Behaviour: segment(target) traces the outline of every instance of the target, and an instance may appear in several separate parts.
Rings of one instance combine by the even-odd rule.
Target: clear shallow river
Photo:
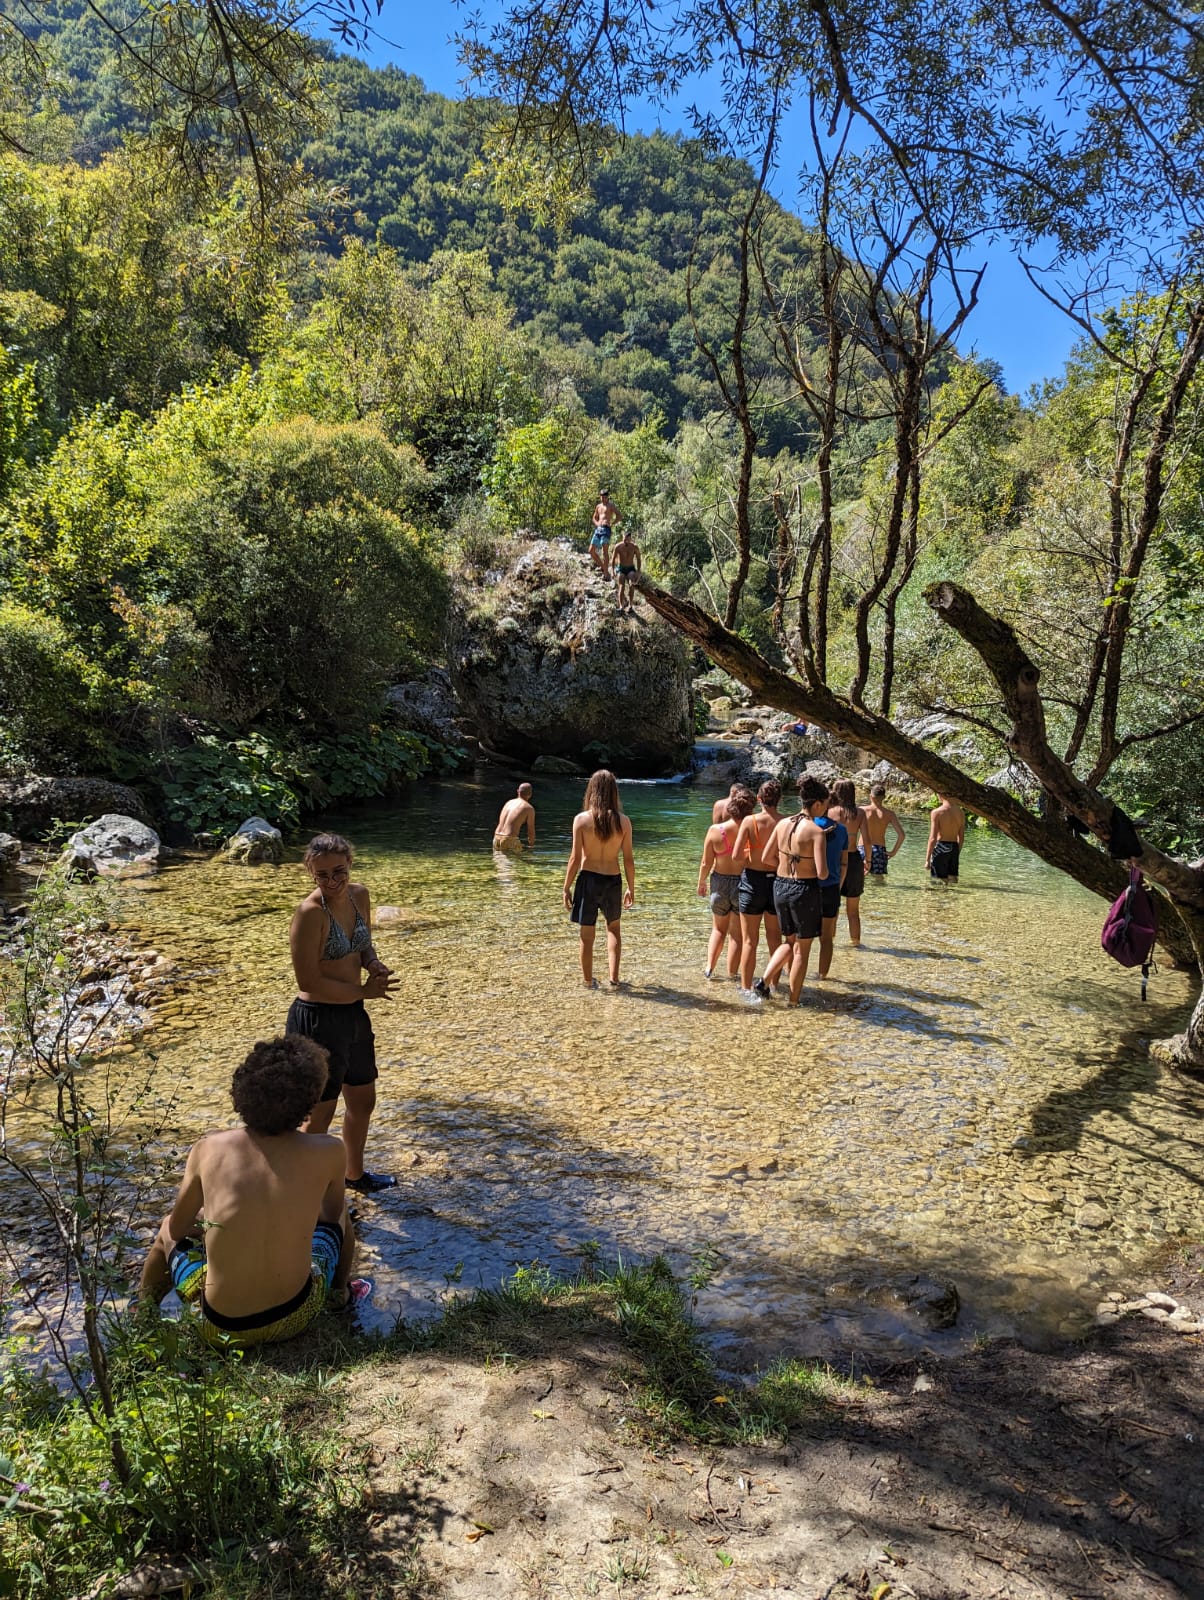
[[[927,819],[915,818],[886,885],[870,884],[862,901],[865,948],[851,951],[843,919],[831,979],[806,988],[805,1010],[742,1005],[734,984],[702,978],[709,912],[695,895],[697,864],[714,792],[675,785],[623,785],[637,853],[637,907],[624,916],[623,992],[581,989],[575,935],[559,898],[580,783],[537,783],[538,848],[519,858],[494,856],[488,845],[508,780],[423,785],[391,808],[323,820],[351,836],[375,906],[400,906],[405,920],[378,930],[377,947],[402,978],[399,998],[372,1006],[381,1076],[368,1164],[398,1173],[400,1189],[362,1206],[364,1270],[378,1283],[370,1323],[426,1313],[450,1283],[492,1285],[517,1262],[571,1266],[582,1241],[597,1240],[606,1256],[667,1252],[681,1270],[710,1252],[719,1265],[697,1305],[727,1365],[749,1366],[780,1350],[811,1352],[915,1341],[916,1327],[872,1290],[919,1271],[952,1277],[963,1296],[959,1330],[924,1340],[948,1348],[977,1331],[1042,1339],[1083,1326],[1101,1292],[1136,1271],[1166,1237],[1200,1227],[1204,1092],[1152,1066],[1140,1042],[1181,1028],[1193,990],[1184,974],[1159,974],[1143,1007],[1137,981],[1099,951],[1104,904],[998,836],[972,832],[957,889],[929,888],[921,871]],[[278,870],[183,859],[143,886],[121,889],[122,923],[169,958],[213,971],[176,1000],[150,1035],[165,1086],[178,1077],[182,1138],[229,1121],[229,1073],[253,1040],[280,1031],[293,990],[286,927],[306,884],[297,848]]]

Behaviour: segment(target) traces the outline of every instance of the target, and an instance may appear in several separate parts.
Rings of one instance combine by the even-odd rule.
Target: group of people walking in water
[[[326,1305],[350,1306],[371,1287],[351,1277],[356,1235],[348,1199],[390,1189],[397,1179],[364,1167],[365,1148],[376,1095],[375,1040],[364,1001],[389,998],[397,981],[372,944],[370,891],[352,878],[352,846],[329,832],[311,839],[303,861],[313,885],[293,914],[288,937],[297,987],[282,1037],[256,1044],[234,1074],[231,1094],[243,1125],[206,1134],[190,1150],[176,1204],[164,1220],[142,1270],[141,1298],[157,1303],[173,1286],[183,1299],[199,1302],[202,1331],[211,1340],[245,1346],[293,1337]],[[853,946],[861,944],[860,901],[867,876],[884,878],[906,835],[879,785],[860,807],[851,781],[829,787],[813,776],[799,780],[800,811],[782,816],[780,784],[767,780],[756,794],[740,783],[714,805],[699,867],[698,895],[708,897],[712,920],[704,976],[714,978],[723,958],[749,1004],[759,1004],[785,982],[792,1005],[800,1002],[815,940],[819,940],[818,976],[828,975],[842,899]],[[632,824],[622,809],[613,772],[593,773],[573,825],[562,900],[579,932],[582,982],[595,990],[594,949],[599,916],[605,924],[609,983],[619,988],[622,913],[636,904]],[[925,866],[937,879],[956,882],[966,820],[960,806],[943,796],[932,816]],[[531,785],[524,783],[502,809],[492,838],[495,850],[519,849],[536,841]],[[345,1103],[340,1140],[328,1133],[339,1096]],[[764,972],[755,976],[762,925],[768,954]]]

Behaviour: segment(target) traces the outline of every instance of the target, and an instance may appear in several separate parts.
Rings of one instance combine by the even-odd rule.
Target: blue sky
[[[1059,376],[1078,330],[1030,286],[1018,262],[1004,246],[992,246],[973,265],[988,264],[978,306],[966,325],[958,345],[966,352],[972,345],[980,356],[994,358],[1001,366],[1008,389],[1021,395],[1044,378]],[[374,65],[390,62],[422,78],[429,89],[454,98],[463,94],[462,73],[452,35],[464,20],[465,10],[447,0],[431,0],[424,6],[412,0],[384,0],[374,39],[365,54]],[[684,114],[679,123],[650,107],[634,107],[627,119],[628,132],[652,132],[659,125],[669,132],[689,131]],[[792,145],[788,137],[783,153],[782,178],[774,188],[778,199],[789,207],[793,202],[791,175],[802,163],[803,142],[797,141],[797,158],[791,159]]]

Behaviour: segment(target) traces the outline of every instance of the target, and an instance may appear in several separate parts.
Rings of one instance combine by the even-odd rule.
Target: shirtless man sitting
[[[535,846],[535,813],[531,798],[533,792],[531,784],[524,782],[518,786],[516,797],[506,802],[502,808],[496,825],[492,843],[494,850],[521,851],[522,847],[520,833],[525,825],[528,848]]]
[[[880,783],[871,787],[871,798],[863,809],[866,841],[869,848],[867,865],[870,876],[884,878],[888,870],[888,862],[899,850],[905,839],[905,832],[894,811],[885,806],[886,790],[884,785]],[[895,830],[896,838],[892,848],[888,850],[886,842],[888,828]]]
[[[939,803],[932,813],[925,866],[935,880],[954,883],[958,882],[960,853],[965,835],[965,814],[960,804],[943,795],[937,795]]]
[[[328,1302],[339,1308],[347,1303],[355,1240],[346,1208],[344,1185],[345,1150],[341,1139],[298,1129],[324,1090],[328,1069],[327,1051],[302,1035],[292,1034],[256,1044],[234,1074],[230,1093],[244,1126],[205,1134],[190,1150],[176,1203],[162,1225],[142,1269],[139,1298],[157,1305],[173,1286],[184,1301],[200,1301],[202,1333],[210,1342],[246,1346],[289,1339],[303,1331]],[[192,1234],[203,1213],[201,1239]]]
[[[617,783],[611,771],[602,769],[592,775],[586,787],[582,810],[573,820],[572,849],[566,870],[563,893],[564,904],[580,931],[580,956],[583,984],[588,990],[599,987],[593,976],[593,951],[599,910],[606,924],[610,986],[617,989],[622,944],[620,921],[622,910],[634,906],[635,879],[631,822],[621,811]],[[619,865],[621,857],[628,887],[623,894]]]

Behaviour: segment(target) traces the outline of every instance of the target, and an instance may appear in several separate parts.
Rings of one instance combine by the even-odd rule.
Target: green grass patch
[[[616,1343],[620,1352],[619,1372],[629,1384],[640,1428],[654,1443],[685,1439],[716,1445],[782,1438],[791,1428],[820,1417],[856,1386],[820,1363],[782,1360],[750,1385],[723,1383],[690,1310],[689,1287],[680,1283],[663,1257],[647,1262],[605,1268],[592,1258],[579,1276],[562,1277],[539,1265],[520,1268],[500,1287],[449,1303],[437,1321],[404,1327],[381,1348],[384,1359],[397,1352],[432,1350],[501,1367],[563,1351],[584,1337]]]

